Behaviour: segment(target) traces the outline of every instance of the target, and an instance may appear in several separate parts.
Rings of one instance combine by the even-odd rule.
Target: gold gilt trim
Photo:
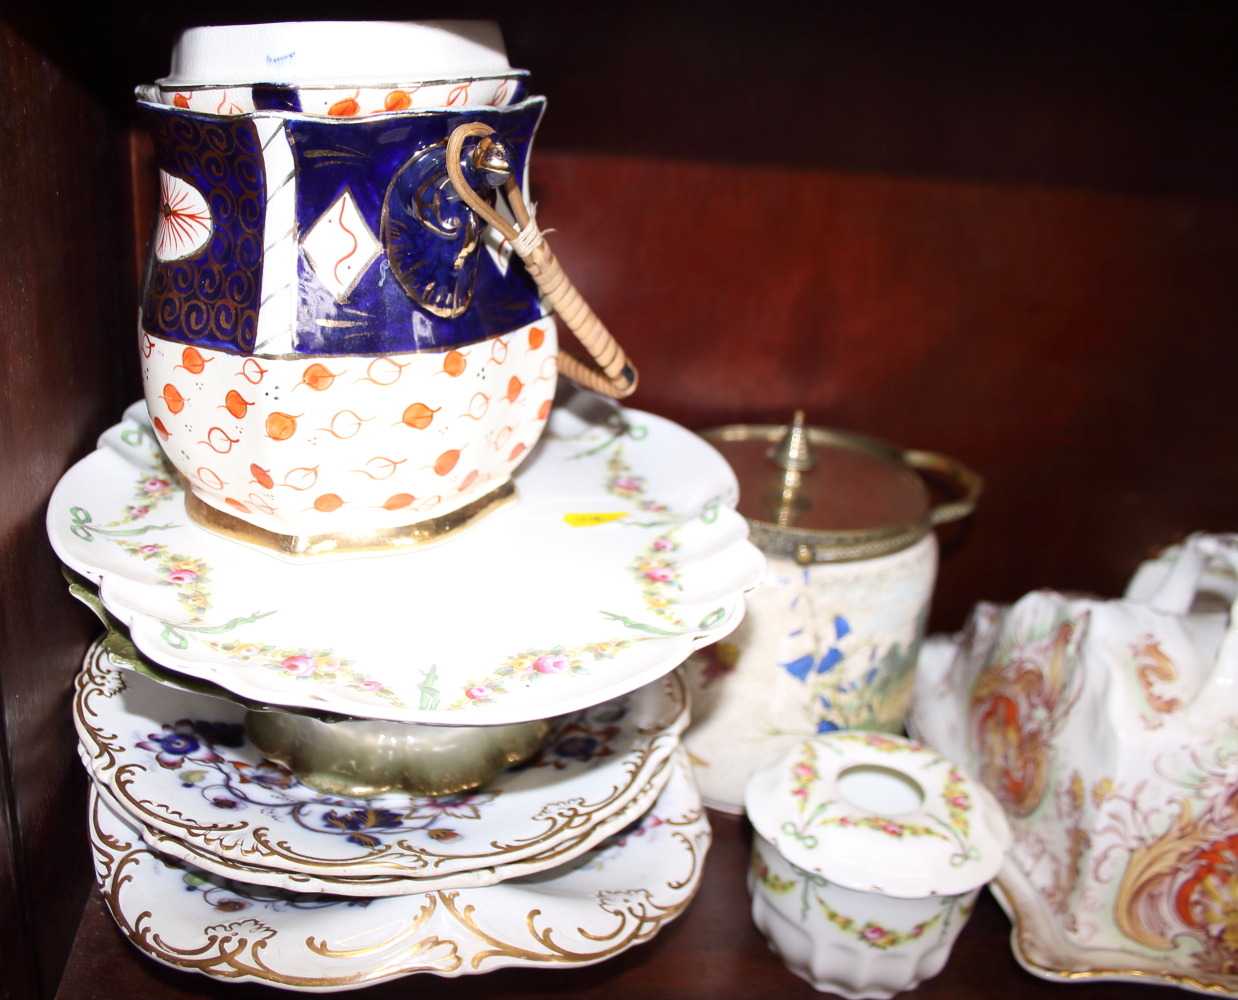
[[[419,348],[404,349],[397,352],[353,352],[349,351],[304,353],[293,351],[276,354],[266,353],[250,355],[261,360],[315,362],[325,358],[368,359],[375,360],[388,357],[401,358],[408,355],[445,354],[454,349],[459,350],[508,336],[522,328],[518,327],[503,333],[482,335],[475,339],[457,342],[450,345],[442,345]],[[178,350],[185,346],[185,342],[156,331],[142,331],[155,340],[160,340]],[[201,349],[205,351],[213,351],[236,358],[248,357],[243,353],[221,346]],[[555,319],[553,313],[530,322],[529,326],[538,323],[553,323]]]
[[[639,735],[646,736],[669,730],[678,731],[686,727],[686,719],[685,725],[676,727],[676,723],[683,719],[686,711],[690,706],[690,695],[685,681],[680,670],[675,669],[662,678],[664,692],[671,700],[672,704],[666,716],[647,727],[640,727],[637,731]]]
[[[699,860],[687,836],[682,831],[675,831],[673,837],[683,843],[690,851],[693,863],[688,875],[678,882],[667,882],[668,887],[674,890],[683,889],[697,877],[698,865]],[[694,820],[686,819],[675,825],[688,825],[700,818],[700,811],[696,811]]]
[[[455,903],[458,892],[441,891],[437,894],[450,914],[479,940],[491,945],[491,950],[476,953],[468,964],[477,970],[487,958],[504,957],[539,963],[562,964],[599,961],[654,936],[663,924],[677,917],[691,902],[699,886],[699,881],[682,901],[666,906],[655,903],[648,889],[624,890],[597,893],[598,907],[619,919],[616,928],[607,934],[596,935],[578,927],[576,931],[588,940],[614,943],[602,950],[594,952],[576,952],[559,945],[553,940],[554,928],[537,929],[537,918],[543,914],[540,909],[529,910],[524,919],[529,934],[543,949],[535,950],[504,942],[482,930],[474,918],[475,907],[470,904],[459,910]],[[677,837],[690,854],[693,872],[699,865],[697,844],[682,834]],[[675,889],[675,884],[667,882],[665,887]],[[625,935],[630,917],[632,926]]]
[[[437,891],[435,886],[424,886],[411,893],[392,893],[388,887],[418,882],[418,878],[405,875],[343,876],[297,872],[248,863],[219,855],[144,823],[143,838],[147,845],[221,876],[271,886],[257,880],[262,876],[278,875],[305,884],[292,891],[311,892],[335,892],[361,899],[381,898],[386,895],[414,895],[418,892]],[[642,814],[650,808],[669,780],[675,762],[672,756],[662,763],[633,799],[611,816],[540,853],[509,863],[516,866],[537,865],[543,870],[582,854],[630,822],[633,811]],[[128,812],[106,787],[95,791],[120,814]],[[682,820],[667,820],[669,825],[688,825],[699,821],[702,811],[697,809]],[[343,887],[373,887],[376,891],[369,893],[354,893]],[[494,871],[498,865],[472,871],[487,870]],[[319,883],[325,888],[311,888]],[[452,873],[441,878],[452,878]]]
[[[244,821],[228,824],[221,823],[199,824],[179,811],[172,809],[161,803],[155,803],[148,799],[137,799],[128,790],[134,779],[133,774],[146,772],[146,767],[136,763],[128,763],[117,769],[108,784],[126,812],[132,814],[149,814],[158,806],[166,816],[177,818],[165,820],[171,824],[193,829],[202,833],[208,832],[217,834],[230,833],[237,834],[247,829],[248,823]]]
[[[104,655],[102,645],[97,642],[88,652],[83,668],[75,679],[74,708],[74,722],[83,746],[89,741],[97,750],[89,755],[93,766],[98,766],[102,770],[110,770],[116,766],[118,754],[128,748],[118,742],[119,734],[105,732],[89,723],[87,719],[98,719],[98,714],[91,705],[95,696],[106,698],[115,697],[126,689],[123,677],[118,671],[97,669]],[[101,764],[94,763],[106,756],[107,760]]]
[[[308,988],[339,988],[421,972],[453,973],[463,966],[461,943],[435,934],[407,945],[404,954],[371,969],[338,976],[297,976],[278,972],[263,960],[267,947],[280,933],[254,917],[202,927],[205,943],[197,947],[177,947],[151,928],[152,911],[144,910],[131,923],[120,906],[120,895],[142,864],[164,864],[159,854],[144,844],[136,847],[104,831],[98,818],[103,799],[93,793],[91,804],[92,847],[96,856],[96,870],[102,896],[119,928],[133,945],[151,957],[170,966],[228,980],[249,978],[278,985]],[[415,921],[384,942],[358,949],[332,950],[323,938],[307,937],[303,945],[314,954],[329,958],[357,958],[403,945],[424,928],[441,907],[474,941],[490,946],[472,957],[469,964],[476,971],[487,958],[508,958],[530,962],[565,965],[594,963],[650,938],[688,907],[699,885],[699,879],[683,899],[667,905],[656,903],[649,888],[597,892],[595,899],[600,910],[618,919],[614,929],[597,935],[577,926],[576,931],[586,940],[608,945],[596,951],[574,951],[555,942],[555,928],[537,928],[541,909],[531,909],[523,921],[535,947],[502,941],[478,927],[473,904],[457,909],[458,890],[428,893]],[[688,884],[700,868],[700,862],[711,836],[706,827],[692,837],[676,832],[676,838],[691,859],[691,873],[685,881],[665,883],[673,891]],[[687,823],[687,818],[678,818],[675,825]]]
[[[1047,980],[1082,982],[1094,979],[1102,980],[1123,977],[1146,982],[1150,985],[1169,985],[1225,996],[1238,996],[1238,992],[1214,981],[1201,980],[1190,975],[1134,969],[1113,969],[1059,970],[1030,959],[1027,944],[1028,934],[1021,914],[1014,902],[1014,894],[1008,890],[999,874],[994,880],[992,885],[997,891],[995,895],[1004,898],[1007,904],[1004,908],[1012,921],[1011,944],[1019,963]]]
[[[99,821],[100,797],[93,794],[91,811],[92,843],[97,860],[97,878],[104,901],[123,934],[139,950],[168,965],[222,979],[253,978],[278,985],[308,987],[338,987],[421,971],[454,972],[463,964],[456,943],[433,936],[416,943],[404,964],[336,977],[310,977],[279,974],[262,960],[262,952],[278,932],[253,918],[203,927],[206,943],[198,948],[182,949],[169,944],[149,926],[151,911],[142,911],[132,924],[125,916],[119,904],[120,891],[134,876],[125,872],[142,864],[144,855],[149,863],[162,863],[159,855],[148,847],[122,843],[102,830]],[[416,921],[379,949],[414,934],[432,915],[434,906],[425,906]],[[442,945],[447,950],[439,957],[427,962],[422,957]],[[311,937],[304,943],[312,950],[317,950]]]
[[[352,876],[356,878],[382,878],[389,875],[418,877],[436,873],[446,863],[469,862],[468,869],[515,862],[552,854],[561,845],[547,842],[562,837],[565,847],[578,842],[607,817],[598,818],[596,813],[620,803],[615,812],[643,793],[637,782],[652,765],[646,783],[659,779],[679,742],[678,725],[688,709],[688,695],[682,679],[673,673],[667,689],[677,705],[666,730],[653,737],[644,748],[630,752],[619,773],[627,778],[590,804],[580,799],[545,804],[529,821],[547,824],[542,833],[513,841],[491,840],[486,851],[468,855],[439,853],[404,839],[381,845],[351,859],[320,857],[296,851],[285,841],[273,842],[269,826],[251,827],[246,819],[231,823],[204,822],[166,805],[137,797],[129,790],[137,774],[148,770],[136,761],[116,766],[115,752],[128,748],[106,742],[108,738],[76,711],[75,718],[96,745],[109,747],[110,763],[95,769],[126,813],[143,818],[159,830],[217,855],[225,851],[244,855],[237,861],[257,863],[264,867],[284,868],[279,862],[314,865],[321,871],[307,872],[321,878],[376,864],[388,870]],[[78,704],[88,709],[90,695],[96,690],[104,696],[115,668],[97,669],[106,660],[98,650],[79,676]],[[505,860],[504,855],[545,844],[545,848]],[[253,849],[238,847],[244,837],[253,842]],[[649,738],[648,730],[637,729],[638,737]],[[264,864],[265,859],[275,859],[273,864]]]
[[[400,884],[409,880],[405,877],[397,875],[352,877],[342,876],[315,875],[269,868],[215,855],[205,849],[145,824],[142,838],[153,848],[165,850],[170,856],[176,856],[179,851],[190,856],[181,859],[209,871],[212,864],[228,872],[223,876],[244,881],[248,878],[256,880],[265,875],[278,875],[291,881],[306,883],[295,891],[314,892],[326,891],[309,887],[315,883],[337,886],[372,886],[378,888]],[[380,896],[382,892],[378,891],[373,895]]]
[[[438,543],[452,537],[515,500],[518,496],[514,481],[509,480],[500,486],[454,511],[408,525],[305,535],[282,534],[262,528],[204,502],[190,488],[184,491],[184,505],[187,516],[200,527],[229,539],[273,551],[283,558],[300,559],[329,555],[407,551]]]

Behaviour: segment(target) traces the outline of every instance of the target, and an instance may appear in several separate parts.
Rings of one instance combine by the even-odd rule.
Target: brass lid
[[[858,434],[806,426],[800,410],[789,425],[729,425],[701,432],[732,465],[740,484],[739,512],[749,520],[752,541],[769,554],[793,558],[801,564],[862,560],[896,552],[914,544],[934,526],[971,514],[982,487],[981,478],[955,461],[931,452],[901,450],[887,443]],[[924,470],[951,480],[961,492],[960,498],[933,507],[924,481],[915,470]]]

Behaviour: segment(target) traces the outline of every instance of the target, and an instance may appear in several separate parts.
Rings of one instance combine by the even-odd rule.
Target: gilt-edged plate
[[[163,855],[193,864],[209,873],[257,885],[297,892],[323,893],[359,897],[379,897],[416,894],[439,889],[467,888],[492,884],[532,874],[565,864],[580,856],[625,827],[651,807],[669,780],[672,771],[671,757],[646,781],[640,793],[620,810],[593,827],[580,831],[567,841],[522,861],[451,875],[414,878],[399,876],[350,877],[346,876],[316,876],[227,860],[146,824],[129,813],[106,786],[92,778],[96,792],[112,810],[130,821],[139,831],[146,844]],[[79,745],[84,764],[89,768],[84,749]]]
[[[248,865],[316,876],[383,879],[458,876],[453,885],[492,883],[504,877],[496,868],[518,862],[547,868],[563,860],[555,849],[569,850],[652,786],[655,792],[670,776],[662,766],[677,746],[688,717],[685,689],[677,672],[608,702],[557,720],[545,746],[538,756],[471,792],[435,798],[393,793],[365,800],[322,794],[300,783],[285,767],[265,760],[244,735],[244,709],[230,702],[170,688],[134,672],[117,668],[96,645],[88,653],[76,683],[74,718],[90,772],[134,819],[207,854]]]
[[[711,445],[673,422],[639,411],[602,407],[596,418],[581,403],[554,411],[543,439],[516,475],[520,499],[462,534],[434,547],[381,557],[292,565],[198,527],[185,514],[184,495],[138,405],[100,438],[100,447],[67,472],[52,495],[47,522],[52,545],[66,566],[96,585],[105,609],[125,627],[141,654],[165,666],[262,703],[408,722],[462,725],[506,724],[566,714],[619,696],[666,674],[697,648],[727,635],[743,617],[744,593],[759,583],[765,565],[734,505],[738,493],[733,472]]]
[[[97,879],[103,896],[122,933],[141,951],[165,965],[230,981],[255,981],[295,991],[322,992],[350,989],[419,972],[452,977],[511,967],[568,968],[596,963],[649,939],[684,910],[698,887],[710,837],[708,822],[681,749],[672,761],[672,777],[650,811],[589,853],[569,863],[538,874],[489,886],[373,899],[290,892],[225,879],[151,850],[132,823],[92,793],[90,830]]]

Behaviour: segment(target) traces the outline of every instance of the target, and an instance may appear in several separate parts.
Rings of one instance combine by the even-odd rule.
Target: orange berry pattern
[[[336,89],[316,88],[300,90],[297,96],[302,111],[307,114],[338,118],[444,107],[506,107],[522,99],[528,86],[519,79],[492,77],[457,83],[410,84],[403,86]],[[248,114],[256,111],[252,87],[239,86],[177,90],[173,88],[150,88],[154,92],[149,98],[165,105],[191,111],[222,115]],[[264,87],[268,94],[273,90],[296,92],[297,87]]]
[[[308,358],[249,357],[153,339],[142,361],[148,408],[164,450],[197,495],[211,505],[267,529],[286,534],[398,526],[446,514],[501,486],[534,446],[549,418],[556,382],[557,337],[553,318],[547,317],[500,337],[448,350],[381,357],[333,357],[319,362]]]

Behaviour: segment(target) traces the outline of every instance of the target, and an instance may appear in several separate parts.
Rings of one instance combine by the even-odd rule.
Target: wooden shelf
[[[781,966],[751,922],[745,881],[752,831],[743,818],[709,811],[715,836],[699,893],[685,914],[650,941],[599,965],[571,970],[506,970],[454,979],[419,974],[346,994],[370,1000],[403,1000],[414,995],[420,1000],[496,1000],[520,997],[568,997],[592,1000],[680,1000],[686,998],[741,1000],[803,1000],[822,995]],[[56,1000],[253,1000],[290,995],[271,987],[223,982],[165,967],[143,956],[123,938],[96,889],[89,899]],[[942,974],[903,996],[957,1000],[1055,1000],[1166,1000],[1164,988],[1116,983],[1096,983],[1067,987],[1035,978],[1017,966],[1009,947],[1010,923],[986,890]]]

